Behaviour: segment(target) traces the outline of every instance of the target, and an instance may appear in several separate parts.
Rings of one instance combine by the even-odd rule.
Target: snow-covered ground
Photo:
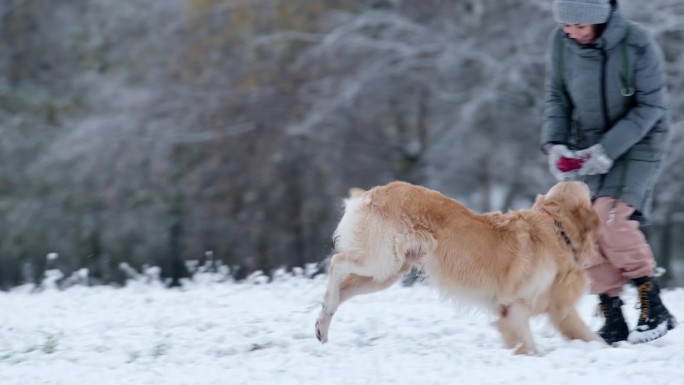
[[[423,283],[407,289],[398,284],[383,292],[355,298],[341,306],[331,326],[329,343],[321,346],[314,336],[314,325],[326,277],[314,279],[285,277],[272,284],[190,283],[182,289],[169,290],[153,284],[133,283],[122,289],[106,287],[74,287],[64,291],[52,289],[32,294],[27,286],[0,295],[0,385],[78,384],[233,385],[345,384],[556,384],[676,384],[684,382],[684,327],[680,326],[661,339],[647,344],[606,347],[598,343],[564,342],[542,317],[533,323],[534,336],[542,353],[538,356],[516,356],[504,349],[488,315],[460,309],[440,299],[435,290]],[[684,320],[684,290],[677,288],[663,293],[665,302],[679,320]],[[580,305],[581,314],[595,330],[602,322],[593,315],[595,300],[587,295]],[[633,324],[637,314],[634,289],[627,289],[625,311]]]

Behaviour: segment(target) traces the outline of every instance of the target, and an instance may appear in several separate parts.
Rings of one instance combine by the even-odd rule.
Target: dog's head
[[[539,209],[543,209],[553,216],[555,220],[559,221],[569,234],[579,256],[583,259],[593,258],[597,253],[596,243],[600,220],[592,206],[589,188],[585,183],[576,181],[557,182],[545,195],[538,196],[533,207]]]

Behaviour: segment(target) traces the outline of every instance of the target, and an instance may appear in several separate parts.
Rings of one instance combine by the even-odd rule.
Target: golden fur
[[[327,341],[330,322],[340,303],[355,295],[374,292],[388,287],[414,266],[420,267],[446,296],[456,299],[475,299],[478,304],[498,315],[497,326],[507,348],[516,349],[516,353],[532,353],[536,351],[529,327],[529,317],[546,313],[555,327],[568,339],[600,340],[579,317],[575,306],[589,284],[583,266],[596,254],[595,243],[599,220],[592,208],[587,186],[580,182],[561,182],[552,187],[547,194],[538,196],[532,208],[505,213],[476,214],[458,202],[430,189],[402,182],[393,182],[367,191],[353,188],[345,202],[345,211],[334,234],[336,252],[331,259],[328,278],[328,286],[316,325],[316,336],[322,343]],[[566,233],[572,245],[566,244],[560,229]]]

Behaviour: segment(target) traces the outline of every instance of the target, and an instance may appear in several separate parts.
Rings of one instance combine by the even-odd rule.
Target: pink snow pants
[[[618,296],[623,286],[631,279],[653,275],[655,264],[653,253],[644,235],[639,228],[639,222],[629,219],[630,215],[636,210],[623,201],[619,201],[613,224],[608,224],[609,213],[614,203],[614,197],[599,197],[594,201],[593,206],[601,221],[598,238],[599,255],[587,268],[591,283],[591,293],[596,294],[606,294],[610,296]]]

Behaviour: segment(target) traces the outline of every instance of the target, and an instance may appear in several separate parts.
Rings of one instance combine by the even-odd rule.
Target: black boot
[[[630,332],[628,340],[633,343],[641,343],[654,340],[663,336],[677,325],[677,321],[669,312],[662,302],[659,295],[660,291],[657,281],[652,277],[643,277],[632,280],[637,287],[639,302],[641,311],[638,323],[635,329]]]
[[[629,333],[629,329],[625,321],[621,307],[623,303],[619,297],[611,297],[605,294],[599,295],[600,303],[599,305],[602,313],[605,319],[605,323],[597,333],[600,337],[604,339],[607,344],[613,344],[617,342],[627,340]]]

